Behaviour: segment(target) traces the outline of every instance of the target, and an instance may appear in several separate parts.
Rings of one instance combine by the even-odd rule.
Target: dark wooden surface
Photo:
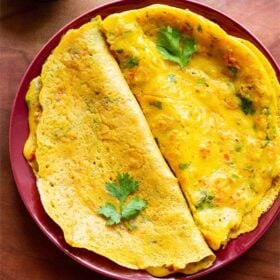
[[[8,148],[8,135],[9,117],[13,100],[20,81],[29,63],[45,42],[62,26],[80,14],[96,6],[109,1],[103,0],[59,0],[55,1],[9,0],[0,0],[1,6],[0,47],[1,51],[0,56],[0,128],[1,134],[0,145],[1,149],[0,198],[0,280],[7,280],[11,279],[20,280],[50,280],[65,279],[69,280],[80,279],[105,279],[72,261],[57,249],[43,234],[36,226],[26,211],[17,192],[10,168]],[[201,0],[200,2],[205,3],[226,13],[236,19],[254,33],[265,45],[271,52],[279,64],[280,60],[280,0]],[[204,278],[204,280],[235,279],[242,280],[265,279],[280,280],[280,220],[278,219],[258,243],[240,258],[226,267]]]

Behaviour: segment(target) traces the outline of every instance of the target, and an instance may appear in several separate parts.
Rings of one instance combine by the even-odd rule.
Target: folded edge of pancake
[[[238,38],[239,41],[249,49],[250,49],[250,51],[254,53],[254,54],[262,64],[268,75],[271,83],[271,87],[275,90],[275,93],[277,97],[278,113],[278,123],[280,128],[280,85],[277,77],[275,72],[273,68],[268,60],[263,54],[254,44],[249,41],[244,39]]]
[[[272,181],[272,187],[266,192],[261,201],[254,209],[243,217],[242,223],[240,227],[235,231],[230,232],[230,238],[236,238],[241,234],[252,230],[256,228],[258,224],[258,220],[262,214],[266,212],[271,206],[277,197],[280,191],[280,174]],[[280,127],[280,86],[274,70],[271,65],[267,59],[257,47],[251,42],[244,39],[232,37],[237,40],[238,40],[250,50],[257,58],[262,64],[269,77],[270,82],[271,84],[271,88],[274,89],[275,93],[277,97],[278,115],[278,127]],[[279,156],[277,165],[280,166],[280,158]]]
[[[86,248],[110,259],[123,266],[133,269],[145,269],[158,276],[163,276],[186,268],[185,273],[192,273],[210,266],[215,258],[195,224],[177,182],[160,153],[138,104],[126,83],[117,64],[107,48],[105,41],[99,30],[99,18],[75,30],[68,31],[42,68],[41,77],[42,88],[40,90],[39,99],[42,111],[38,126],[33,126],[31,118],[33,110],[29,107],[30,138],[27,142],[26,147],[31,143],[32,149],[26,149],[24,153],[30,161],[28,150],[36,150],[36,159],[38,164],[37,183],[42,203],[47,213],[62,229],[67,243],[74,247]],[[148,206],[134,221],[135,229],[130,231],[122,224],[111,227],[105,225],[105,221],[97,212],[98,208],[106,202],[116,203],[106,191],[105,184],[116,178],[117,173],[127,172],[139,182],[138,195],[147,201]],[[29,92],[33,91],[35,80],[31,84]],[[33,99],[33,105],[37,108],[37,100]]]

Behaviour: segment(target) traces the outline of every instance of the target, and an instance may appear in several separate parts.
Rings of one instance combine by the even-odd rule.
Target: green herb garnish
[[[232,174],[232,176],[231,174],[232,178],[236,179],[241,178],[236,174]]]
[[[159,52],[165,60],[169,60],[180,65],[183,69],[189,62],[191,57],[197,50],[196,42],[193,37],[182,36],[181,32],[177,29],[170,26],[166,26],[168,27],[163,27],[159,29],[156,45]]]
[[[181,163],[178,165],[179,169],[183,170],[187,169],[190,165],[190,162],[186,163]]]
[[[236,147],[235,145],[235,150],[236,152],[240,152],[242,150],[242,146],[238,145]]]
[[[228,66],[228,69],[231,74],[232,74],[235,78],[238,72],[238,69],[236,67],[232,66]]]
[[[138,216],[140,212],[146,208],[147,204],[145,200],[141,198],[133,197],[125,206],[125,202],[128,196],[132,194],[137,191],[139,185],[138,181],[134,180],[127,172],[123,174],[117,174],[117,181],[108,182],[105,186],[109,194],[114,197],[119,201],[120,206],[118,211],[115,205],[111,203],[106,203],[98,209],[98,213],[103,216],[107,218],[106,225],[110,225],[119,224],[122,220],[127,221]]]
[[[162,102],[158,101],[152,101],[154,102],[150,102],[149,105],[157,108],[158,109],[162,109]]]
[[[248,185],[250,190],[256,193],[255,184],[251,183]]]
[[[210,195],[204,190],[200,190],[200,191],[202,195],[201,199],[200,200],[196,206],[195,205],[196,209],[197,209],[201,210],[209,208],[213,208],[215,205],[213,203],[214,196]]]
[[[123,64],[123,68],[127,68],[129,69],[134,67],[138,65],[139,65],[139,59],[136,57],[130,57],[128,58],[127,58]]]
[[[108,219],[106,223],[106,225],[108,225],[119,224],[121,220],[121,216],[118,212],[115,206],[111,203],[107,203],[98,209],[98,213],[104,216]]]
[[[245,97],[240,95],[241,94],[236,95],[239,97],[241,102],[240,105],[241,110],[243,111],[245,115],[249,115],[247,114],[253,115],[255,113],[255,109],[253,105],[253,101],[252,101],[249,99]]]

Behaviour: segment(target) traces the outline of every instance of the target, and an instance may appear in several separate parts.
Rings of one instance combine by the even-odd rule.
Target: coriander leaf
[[[182,54],[181,58],[183,66],[186,66],[188,64],[193,53],[196,52],[197,49],[196,44],[194,38],[189,37],[185,37],[187,38],[184,38],[183,45]]]
[[[157,44],[158,50],[163,53],[162,54],[167,56],[169,55],[177,57],[180,56],[180,44],[181,34],[179,30],[178,29],[168,26],[160,29],[157,40]]]
[[[178,165],[179,169],[184,170],[188,168],[189,167],[191,163],[189,162],[187,163],[181,163]]]
[[[239,179],[240,177],[236,174],[232,174],[231,177],[235,179]]]
[[[139,65],[139,58],[135,57],[130,57],[123,63],[122,67],[123,65],[123,68],[127,68],[129,69],[134,67],[138,65]]]
[[[122,203],[124,202],[128,195],[136,191],[138,187],[138,182],[136,181],[131,177],[130,177],[128,173],[123,173],[125,174],[118,174],[117,177],[118,182],[119,186],[118,186],[116,182],[110,182],[106,183],[106,188],[108,192],[111,196],[115,197]]]
[[[115,197],[119,200],[121,200],[123,193],[122,195],[122,191],[118,185],[114,182],[107,182],[109,183],[105,183],[107,184],[105,185],[108,192],[111,196]]]
[[[128,220],[137,216],[141,210],[145,209],[146,205],[147,205],[145,200],[137,197],[134,197],[123,209],[121,215],[124,220]]]
[[[240,104],[239,105],[241,109],[244,113],[246,115],[251,114],[249,115],[253,115],[255,113],[255,109],[253,105],[253,101],[252,101],[249,99],[245,97],[240,94],[237,94],[237,98],[238,96],[240,100]]]
[[[119,174],[117,175],[117,179],[119,183],[120,187],[121,195],[119,200],[122,202],[127,198],[127,196],[137,191],[139,183],[131,177],[128,173],[123,173],[125,174]]]
[[[156,43],[157,49],[164,59],[169,60],[180,65],[182,67],[187,65],[191,57],[196,50],[196,44],[194,38],[188,37],[183,37],[181,33],[178,29],[168,26],[167,27],[163,27],[159,30]]]
[[[128,220],[129,220],[137,216],[147,205],[145,200],[141,198],[134,197],[126,206],[125,201],[129,195],[137,191],[139,183],[135,180],[127,173],[117,174],[117,180],[110,182],[106,182],[105,186],[109,194],[114,197],[118,199],[119,203],[119,212],[116,208],[112,203],[106,203],[98,209],[98,213],[102,215],[108,219],[105,225],[111,225],[118,224],[123,220],[126,224]],[[135,227],[131,225],[127,228],[131,230]]]
[[[240,152],[242,150],[242,146],[238,145],[236,146],[234,147],[236,148],[234,148],[236,152]]]
[[[104,216],[108,219],[106,223],[106,225],[108,225],[119,224],[121,220],[121,216],[120,215],[117,211],[115,207],[112,203],[107,203],[98,209],[98,213]]]
[[[149,105],[157,108],[158,109],[162,109],[162,102],[158,101],[152,101],[154,102],[150,102]]]
[[[229,72],[235,76],[237,75],[238,69],[236,67],[232,66],[228,66],[228,70],[231,71]]]
[[[215,205],[213,203],[214,196],[208,194],[205,190],[201,190],[202,196],[201,198],[195,207],[197,208],[195,209],[203,210],[209,208],[213,208]]]

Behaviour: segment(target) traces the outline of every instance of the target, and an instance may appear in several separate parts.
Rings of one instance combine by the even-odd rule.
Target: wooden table
[[[0,208],[1,219],[0,280],[12,279],[19,280],[48,280],[65,279],[69,280],[80,279],[106,279],[72,261],[57,249],[43,234],[36,226],[27,212],[17,192],[10,168],[8,146],[8,131],[10,110],[20,81],[29,63],[45,42],[62,26],[82,13],[109,0],[61,0],[48,2],[44,1],[20,0],[1,0],[1,24],[0,41],[1,53],[0,58],[1,72],[1,101],[0,105],[1,133],[1,168],[0,187],[1,199]],[[265,45],[280,64],[280,28],[279,24],[280,0],[234,0],[201,0],[200,2],[205,3],[226,13],[236,19],[251,30]],[[239,259],[226,267],[202,279],[213,279],[242,280],[263,279],[280,279],[279,267],[280,263],[280,220],[278,219],[258,243]]]

